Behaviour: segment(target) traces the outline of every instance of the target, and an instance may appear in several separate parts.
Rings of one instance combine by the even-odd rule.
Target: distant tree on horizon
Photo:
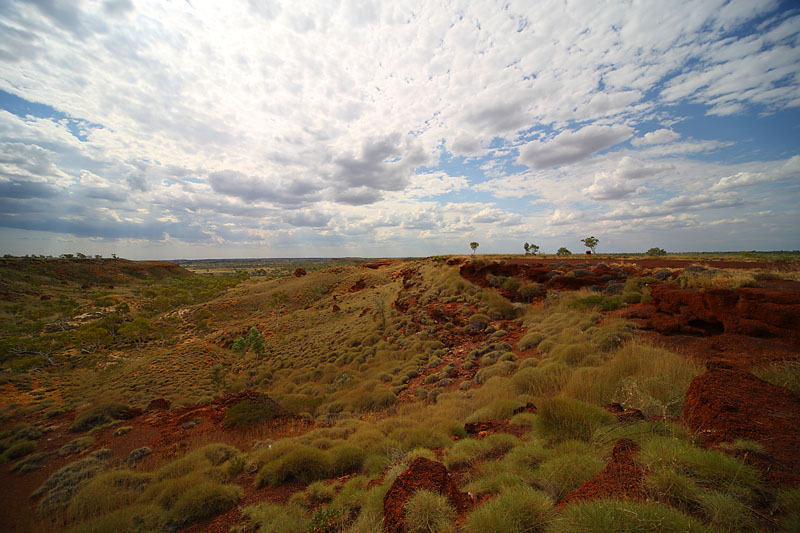
[[[534,244],[530,244],[526,241],[524,244],[525,255],[535,255],[539,252],[540,248],[538,245]]]
[[[474,241],[470,243],[470,246],[473,252],[473,256],[475,254],[476,250],[479,246],[479,243]]]
[[[593,236],[591,236],[584,239],[581,239],[581,242],[588,248],[592,251],[592,255],[596,253],[596,246],[598,245],[599,241],[600,240]]]
[[[573,253],[565,247],[560,247],[556,253],[557,256],[565,256],[570,255]]]

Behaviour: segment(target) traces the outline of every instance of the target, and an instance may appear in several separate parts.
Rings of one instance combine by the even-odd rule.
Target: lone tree
[[[538,245],[532,244],[525,242],[524,247],[526,256],[527,255],[536,255],[539,251],[540,247]]]
[[[584,239],[581,239],[581,241],[585,246],[591,250],[593,254],[596,253],[595,250],[599,240],[593,236],[591,236]]]
[[[662,256],[667,254],[667,253],[664,249],[656,247],[654,247],[649,249],[646,253],[649,256]]]
[[[475,254],[477,247],[478,249],[479,243],[474,241],[470,243],[470,246],[473,251],[473,255]]]
[[[572,252],[566,248],[564,247],[560,247],[556,253],[557,256],[566,256],[571,255]]]

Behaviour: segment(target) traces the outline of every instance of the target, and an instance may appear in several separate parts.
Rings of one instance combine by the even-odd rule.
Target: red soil
[[[471,500],[467,494],[461,493],[443,464],[420,457],[413,460],[406,471],[393,482],[384,498],[384,530],[388,533],[401,533],[406,530],[404,516],[404,506],[417,490],[427,490],[446,495],[451,503],[459,513],[464,513],[470,506]]]
[[[645,469],[636,463],[635,457],[639,450],[639,446],[632,440],[624,438],[617,441],[612,453],[612,458],[603,471],[585,482],[581,486],[567,494],[559,503],[558,507],[564,507],[569,504],[578,501],[606,498],[614,498],[638,500],[643,501],[647,499],[647,495],[644,485]]]
[[[658,284],[651,287],[654,311],[647,321],[647,327],[665,335],[680,333],[709,336],[724,333],[778,339],[790,345],[800,346],[800,283],[793,283],[778,290],[764,288],[712,289],[705,290],[683,289],[673,284]]]
[[[738,439],[744,439],[757,442],[764,446],[764,454],[748,453],[746,460],[762,470],[773,484],[796,486],[800,485],[800,396],[785,388],[774,385],[724,363],[710,362],[706,373],[695,378],[688,389],[684,405],[684,419],[689,428],[699,433],[703,442],[713,445]]]
[[[800,266],[797,262],[785,262],[781,263],[771,262],[712,260],[671,259],[649,258],[626,259],[609,257],[603,258],[594,257],[564,258],[517,258],[507,259],[507,263],[521,265],[567,263],[574,265],[581,263],[593,265],[602,263],[609,264],[623,264],[644,269],[656,269],[660,268],[681,269],[691,265],[702,265],[709,268],[730,269],[743,269],[748,270],[752,269],[797,270]]]

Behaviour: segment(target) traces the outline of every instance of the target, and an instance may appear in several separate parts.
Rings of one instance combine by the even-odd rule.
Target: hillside
[[[172,263],[113,260],[2,259],[1,436],[0,511],[10,531],[72,530],[219,531],[498,531],[673,530],[678,531],[793,530],[800,522],[800,265],[792,262],[744,261],[740,258],[454,257],[297,265],[292,275],[272,280],[287,264],[249,264],[228,274],[194,274]]]

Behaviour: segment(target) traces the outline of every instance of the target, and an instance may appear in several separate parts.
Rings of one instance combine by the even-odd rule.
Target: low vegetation
[[[382,531],[383,497],[416,456],[443,462],[465,491],[484,502],[462,515],[445,495],[419,490],[406,503],[403,516],[409,531],[698,531],[757,530],[765,525],[759,513],[771,506],[790,531],[800,515],[796,491],[777,491],[741,456],[766,453],[763,444],[741,439],[707,450],[680,424],[687,388],[704,368],[685,356],[649,343],[621,312],[648,300],[655,277],[631,274],[617,296],[582,290],[545,293],[542,284],[502,271],[480,286],[459,274],[461,265],[446,258],[361,265],[320,261],[295,277],[296,263],[190,264],[196,275],[167,270],[160,274],[125,274],[85,289],[70,279],[47,286],[46,276],[30,273],[53,298],[34,302],[40,313],[3,306],[4,326],[15,340],[5,345],[2,388],[28,403],[4,406],[0,459],[15,477],[44,467],[49,477],[31,494],[38,520],[78,531],[174,530],[241,507],[236,527],[270,531]],[[624,436],[637,442],[648,502],[605,499],[556,507],[567,495],[607,467],[615,443]],[[796,361],[777,361],[753,371],[770,382],[799,391]],[[155,390],[181,412],[146,414],[156,424],[143,429],[140,417],[127,420],[154,399]],[[677,278],[677,283],[696,288],[743,286],[720,274],[702,278],[702,272]],[[169,425],[170,452],[149,434],[133,445],[136,458],[107,450],[161,427]],[[196,406],[249,388],[277,401],[248,400]],[[604,406],[614,403],[641,411],[644,420],[622,422]],[[504,431],[480,433],[471,423],[496,422]],[[282,498],[252,504],[251,491]],[[492,257],[466,257],[461,264],[487,264]],[[97,308],[99,315],[78,324],[75,318]],[[59,431],[58,448],[41,436]],[[25,318],[15,330],[10,317]]]

